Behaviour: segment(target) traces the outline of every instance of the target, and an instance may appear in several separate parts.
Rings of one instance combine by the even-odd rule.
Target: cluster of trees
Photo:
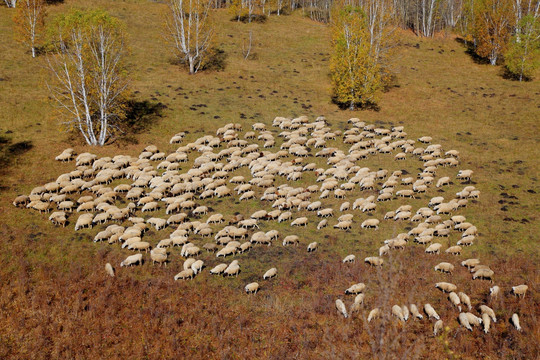
[[[368,107],[376,104],[380,93],[388,82],[390,76],[389,65],[390,53],[395,43],[394,38],[394,28],[389,10],[392,5],[392,0],[340,0],[342,2],[334,4],[332,18],[332,41],[334,49],[330,64],[334,91],[334,101],[352,110],[358,107]]]
[[[479,56],[486,58],[494,65],[503,57],[508,71],[521,80],[529,78],[540,63],[540,0],[225,0],[166,0],[167,8],[165,30],[176,58],[194,74],[204,67],[211,53],[215,29],[212,8],[228,7],[236,19],[250,22],[258,16],[280,15],[287,11],[301,8],[305,15],[315,20],[330,23],[333,51],[330,66],[335,102],[350,109],[375,106],[383,89],[389,84],[391,52],[395,44],[395,29],[399,27],[412,29],[419,36],[433,36],[438,30],[451,29],[459,34]],[[49,25],[49,37],[43,47],[51,77],[48,86],[51,96],[65,115],[67,127],[79,130],[89,145],[104,145],[119,128],[117,124],[125,115],[129,80],[125,60],[127,53],[125,26],[121,21],[100,10],[84,12],[75,10],[56,17]],[[36,58],[38,45],[45,28],[46,5],[60,0],[4,0],[9,7],[16,7],[14,21],[20,40],[30,48],[32,56]],[[242,50],[245,59],[251,52],[252,33],[250,33],[248,48]]]

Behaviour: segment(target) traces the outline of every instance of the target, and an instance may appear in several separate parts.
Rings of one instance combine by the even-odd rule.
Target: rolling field
[[[394,63],[395,83],[382,97],[379,111],[342,111],[332,104],[328,65],[330,52],[328,27],[301,17],[301,11],[290,16],[270,17],[266,24],[244,24],[230,21],[226,10],[217,10],[218,27],[216,45],[226,53],[225,70],[204,72],[192,76],[171,62],[172,57],[162,35],[164,5],[147,1],[97,1],[73,1],[50,8],[51,16],[72,7],[103,7],[127,23],[131,50],[132,90],[140,110],[134,115],[140,118],[138,130],[102,148],[87,147],[78,136],[61,132],[56,112],[47,99],[43,58],[34,59],[9,35],[0,44],[0,177],[0,359],[78,358],[195,358],[259,359],[396,358],[533,359],[539,352],[540,318],[539,184],[540,82],[520,83],[502,79],[499,68],[476,63],[453,37],[424,39],[402,32]],[[360,260],[375,255],[382,241],[416,225],[382,220],[379,231],[359,229],[366,215],[356,211],[354,228],[346,233],[329,227],[318,232],[314,213],[307,228],[292,228],[289,223],[264,222],[260,229],[301,236],[299,247],[259,246],[237,257],[243,269],[238,278],[211,277],[206,270],[192,281],[173,281],[183,262],[178,249],[172,250],[168,267],[152,266],[149,260],[141,267],[119,268],[119,264],[129,253],[116,245],[91,242],[98,229],[73,231],[74,215],[68,227],[54,227],[44,214],[12,206],[13,199],[74,169],[74,163],[61,163],[53,160],[64,148],[73,147],[79,153],[90,151],[100,156],[137,155],[150,143],[169,154],[179,146],[168,144],[175,132],[188,131],[184,145],[231,122],[243,124],[244,131],[260,121],[277,135],[281,130],[270,127],[275,116],[296,117],[303,115],[312,121],[323,114],[333,130],[346,130],[351,116],[384,128],[402,125],[411,140],[427,135],[446,150],[460,150],[459,168],[441,168],[436,175],[454,177],[458,169],[474,169],[473,184],[482,195],[459,212],[479,229],[479,238],[458,257],[442,254],[435,259],[423,252],[422,246],[410,244],[402,251],[392,251],[381,271],[367,266]],[[457,266],[453,276],[436,273],[432,267],[440,261],[456,262],[476,256],[495,271],[494,281],[505,293],[490,304],[500,319],[488,335],[476,328],[472,334],[457,325],[457,311],[433,285],[439,281],[453,282],[470,295],[474,308],[488,300],[489,281],[472,281],[467,269]],[[439,338],[432,335],[432,321],[408,321],[404,327],[389,318],[369,325],[364,321],[370,309],[411,302],[433,304],[449,328]],[[355,282],[367,283],[365,314],[351,320],[337,315],[334,303]],[[237,211],[247,216],[271,203],[213,198],[204,204],[228,218]],[[398,164],[391,155],[377,155],[359,163],[371,169],[406,170],[414,175],[422,165],[411,157]],[[400,199],[378,204],[376,217],[409,202],[415,210],[439,194],[433,186],[416,200]],[[0,32],[11,34],[11,10],[0,6]],[[243,60],[242,43],[253,29],[254,59]],[[518,283],[530,286],[526,297],[520,301],[508,293]],[[263,286],[255,296],[246,296],[243,286],[255,280]],[[519,312],[523,333],[518,333],[507,321],[513,312]],[[270,266],[278,268],[278,277],[268,283],[259,279]],[[292,186],[306,186],[314,183],[316,176],[310,172]],[[108,261],[118,270],[111,280],[102,269]],[[444,189],[448,195],[460,191],[464,185],[457,181]],[[341,259],[352,252],[358,259],[355,264],[343,265]],[[211,266],[217,263],[214,254],[204,253],[200,257]],[[307,255],[306,245],[316,240],[320,249]],[[145,237],[156,241],[165,236],[152,229]],[[348,201],[374,193],[355,190]],[[323,203],[337,209],[342,201],[331,198]],[[190,162],[181,169],[188,169],[197,155],[190,153]],[[237,174],[247,176],[250,172],[243,167]],[[329,143],[346,150],[338,140]],[[326,159],[314,158],[320,167]]]

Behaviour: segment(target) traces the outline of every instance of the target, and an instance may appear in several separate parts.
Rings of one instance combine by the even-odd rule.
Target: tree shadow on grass
[[[117,138],[118,142],[137,144],[138,141],[135,135],[148,130],[152,126],[161,118],[163,117],[163,112],[167,107],[166,105],[160,102],[155,102],[147,100],[143,100],[129,99],[126,104],[126,115],[119,125],[122,135]]]
[[[466,50],[465,53],[469,55],[473,61],[477,64],[484,65],[489,65],[490,63],[489,59],[487,57],[483,57],[479,55],[475,52],[475,50],[473,42],[467,41],[466,40],[462,38],[456,37],[455,40],[457,42],[464,46]]]
[[[32,149],[33,145],[31,141],[24,141],[13,143],[11,139],[4,136],[0,136],[0,175],[3,175],[8,172],[9,167],[13,164],[15,159],[20,156]],[[0,191],[6,190],[5,186],[4,186],[0,180]]]

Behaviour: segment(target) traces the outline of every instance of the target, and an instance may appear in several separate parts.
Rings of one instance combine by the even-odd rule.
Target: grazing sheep
[[[461,265],[470,269],[480,264],[480,260],[478,259],[468,259],[461,262]]]
[[[256,294],[259,289],[259,285],[257,282],[253,282],[248,284],[245,286],[245,292],[248,294]]]
[[[183,270],[174,276],[174,280],[176,281],[178,280],[193,279],[195,275],[195,272],[191,268],[189,269]]]
[[[345,294],[349,295],[350,294],[355,295],[360,293],[364,291],[366,287],[364,283],[359,283],[352,285],[352,286],[345,290]]]
[[[307,253],[316,251],[318,247],[318,243],[317,242],[313,242],[309,244],[307,248]]]
[[[392,311],[392,315],[396,316],[397,318],[403,322],[405,322],[405,318],[401,307],[398,305],[394,305],[391,310]]]
[[[346,319],[348,316],[347,311],[345,305],[341,299],[337,299],[335,303],[336,308],[339,313],[341,313]]]
[[[421,320],[423,319],[423,316],[419,311],[416,305],[414,304],[410,304],[409,307],[412,315]]]
[[[211,272],[210,273],[214,275],[219,275],[223,274],[223,273],[228,266],[227,264],[223,263],[217,265],[209,271]]]
[[[317,226],[317,230],[320,230],[328,225],[328,220],[326,219],[324,219],[320,221]]]
[[[528,286],[523,284],[522,285],[514,286],[513,285],[512,290],[511,292],[516,296],[524,298],[528,289]]]
[[[142,241],[138,241],[133,243],[132,243],[127,247],[129,251],[130,250],[136,250],[140,251],[145,250],[143,251],[148,252],[150,249],[150,243]]]
[[[480,310],[481,314],[485,314],[489,316],[493,321],[495,324],[497,321],[495,313],[491,308],[486,305],[480,305]]]
[[[80,229],[87,227],[92,228],[93,222],[93,218],[94,218],[93,214],[81,214],[77,220],[75,227],[75,231],[77,231]]]
[[[384,262],[384,261],[382,258],[378,257],[368,257],[364,259],[364,262],[369,264],[371,266],[382,266]]]
[[[459,171],[456,177],[457,178],[461,180],[465,180],[470,181],[471,177],[473,173],[473,171],[471,170],[459,170]]]
[[[17,207],[23,207],[27,205],[30,201],[28,196],[26,195],[20,195],[16,197],[13,202],[13,205]]]
[[[306,217],[302,217],[295,219],[291,224],[291,226],[307,226],[308,222],[308,218]]]
[[[468,309],[471,310],[472,306],[471,307],[471,302],[470,297],[466,294],[462,292],[459,292],[458,295],[461,302],[465,305],[467,305]]]
[[[458,308],[458,309],[461,313],[461,302],[459,297],[454,291],[450,292],[448,298],[451,303]]]
[[[440,320],[440,317],[432,306],[429,303],[424,305],[424,310],[425,312],[428,316],[428,318],[432,318],[432,317],[438,320]]]
[[[427,253],[434,254],[439,254],[442,246],[442,244],[438,243],[434,243],[432,244],[426,248],[425,252]]]
[[[150,257],[152,261],[152,264],[159,263],[160,265],[164,264],[166,265],[167,260],[167,256],[166,252],[164,253],[158,249],[152,249],[150,252]]]
[[[444,292],[448,293],[453,292],[457,290],[457,286],[451,283],[443,282],[439,282],[435,284],[435,287]]]
[[[224,271],[224,275],[228,276],[233,276],[233,275],[237,277],[240,272],[240,267],[238,261],[239,260],[233,260]]]
[[[500,287],[495,285],[489,289],[490,293],[490,297],[494,298],[498,298],[497,297],[500,292]]]
[[[263,274],[263,279],[265,280],[270,279],[276,276],[277,274],[277,270],[276,268],[272,268],[265,272],[264,276]]]
[[[520,325],[520,322],[519,317],[517,313],[514,313],[511,318],[511,323],[513,324],[517,331],[522,331],[522,329]]]
[[[143,260],[143,255],[139,253],[139,254],[132,255],[127,257],[124,261],[121,262],[120,266],[122,267],[126,266],[141,265]]]
[[[465,314],[467,317],[470,325],[475,326],[480,326],[482,322],[482,319],[479,317],[469,312],[465,313]]]
[[[451,264],[446,262],[442,262],[440,263],[434,267],[435,271],[440,271],[440,272],[452,274],[452,272],[454,269],[454,265]]]
[[[437,188],[442,187],[442,186],[450,184],[450,177],[443,177],[439,179],[436,185]]]
[[[341,261],[344,263],[351,263],[355,262],[355,255],[354,255],[350,254],[352,255],[348,255]]]
[[[380,309],[378,308],[373,308],[375,309],[371,310],[367,318],[367,321],[370,322],[375,319],[379,317],[380,313]]]
[[[298,245],[299,243],[299,237],[296,235],[290,235],[286,237],[285,237],[283,241],[283,246],[292,245]]]
[[[197,260],[191,264],[191,268],[194,272],[195,275],[201,272],[204,266],[204,262],[201,260]]]
[[[380,220],[377,219],[367,219],[361,224],[361,228],[375,228],[377,231]]]
[[[459,323],[468,330],[471,331],[473,330],[469,322],[469,319],[466,313],[460,313],[458,317]]]
[[[462,250],[462,247],[460,246],[452,246],[445,250],[445,254],[446,253],[454,255],[460,255]]]
[[[110,276],[113,277],[115,276],[115,272],[114,269],[110,263],[106,263],[105,268],[106,273]]]
[[[342,221],[332,227],[336,228],[334,229],[345,230],[350,230],[352,225],[352,222],[350,221]]]
[[[401,306],[402,310],[402,311],[404,319],[406,322],[409,318],[410,314],[409,308],[405,304]]]
[[[492,282],[493,282],[493,274],[495,274],[496,273],[492,270],[488,269],[480,269],[476,271],[475,271],[473,275],[473,280],[479,279],[488,280]]]
[[[437,336],[439,332],[443,329],[443,321],[441,320],[437,320],[434,325],[433,332],[434,336]]]
[[[487,313],[483,313],[482,316],[482,320],[484,333],[486,333],[486,335],[489,331],[491,321],[489,316]]]

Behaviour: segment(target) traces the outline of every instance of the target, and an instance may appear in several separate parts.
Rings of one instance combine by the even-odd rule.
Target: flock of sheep
[[[329,226],[336,231],[364,230],[374,232],[387,221],[414,226],[411,230],[382,241],[377,253],[363,259],[369,266],[384,267],[386,256],[415,242],[435,258],[442,252],[459,256],[464,247],[473,245],[479,235],[476,227],[456,212],[481,194],[470,182],[473,170],[458,170],[455,178],[464,184],[459,193],[432,197],[424,207],[415,209],[408,203],[376,217],[379,204],[401,198],[417,198],[434,188],[442,192],[452,181],[452,177],[436,175],[440,168],[459,166],[459,151],[445,150],[428,135],[415,140],[408,139],[402,125],[388,129],[351,118],[346,130],[332,130],[323,116],[312,122],[305,116],[293,119],[276,117],[271,125],[281,130],[271,131],[262,123],[253,124],[251,130],[244,132],[240,124],[229,124],[217,130],[216,135],[206,135],[184,144],[186,133],[175,134],[169,141],[178,148],[167,154],[151,144],[136,157],[125,155],[99,158],[91,153],[75,154],[74,149],[67,149],[55,158],[59,161],[76,161],[76,168],[53,181],[33,189],[29,195],[18,196],[12,204],[51,214],[48,219],[57,226],[67,226],[73,220],[75,230],[99,227],[93,241],[117,244],[128,251],[135,252],[120,263],[120,267],[140,265],[149,258],[152,264],[166,265],[177,260],[174,247],[179,247],[183,265],[174,280],[194,279],[211,263],[200,259],[202,251],[214,253],[217,259],[245,253],[255,246],[273,246],[279,240],[282,246],[297,245],[304,240],[297,235],[282,236],[278,230],[260,231],[261,224],[272,227],[272,222],[289,222],[291,226],[324,228]],[[448,299],[448,306],[457,308],[459,324],[469,330],[481,325],[486,334],[496,320],[495,311],[485,304],[480,304],[478,316],[473,313],[470,297],[449,281],[435,284]],[[396,304],[390,309],[374,308],[366,314],[368,323],[386,313],[405,323],[410,318],[423,319],[421,308],[429,320],[434,318],[434,335],[442,329],[443,323],[432,305]],[[230,197],[240,202],[257,198],[265,209],[249,214],[209,214],[208,199]],[[361,165],[365,159],[392,153],[396,164],[408,158],[420,160],[422,171],[415,175],[401,170],[371,169]],[[345,295],[353,295],[354,299],[349,310],[342,299],[335,300],[336,309],[346,318],[363,310],[365,283],[356,283],[344,291]],[[477,259],[466,259],[460,263],[471,271],[473,280],[494,280],[494,271]],[[208,272],[213,275],[238,276],[242,265],[236,259],[229,263],[216,262]],[[435,264],[433,270],[452,275],[455,265],[449,262]],[[439,239],[460,233],[457,243],[445,247]],[[520,285],[512,287],[512,294],[525,297],[528,286]],[[316,182],[307,186],[295,185],[310,174],[314,174]],[[256,293],[261,288],[258,282],[245,285],[245,293]],[[144,237],[151,226],[158,234],[167,233],[157,240]],[[278,269],[270,268],[260,279],[269,280],[278,275]],[[318,240],[307,244],[307,252],[315,252],[321,244]],[[503,291],[496,285],[490,288],[490,295],[495,298]],[[518,314],[514,313],[511,320],[517,330],[521,330]],[[351,254],[342,259],[342,263],[355,263],[356,256]],[[105,269],[110,276],[116,275],[113,266],[107,262]],[[330,203],[340,202],[339,207],[333,208]]]

